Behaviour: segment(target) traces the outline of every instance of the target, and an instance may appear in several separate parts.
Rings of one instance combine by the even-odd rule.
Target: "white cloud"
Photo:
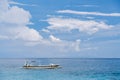
[[[0,13],[1,15],[2,11],[7,11],[9,6],[8,1],[9,0],[3,0],[1,1],[0,2]]]
[[[99,7],[96,5],[77,5],[77,7]]]
[[[46,29],[44,29],[40,30],[46,33],[50,33],[50,31]]]
[[[69,31],[77,29],[78,30],[81,32],[86,32],[84,33],[92,34],[100,30],[109,29],[113,26],[111,25],[109,25],[101,21],[102,22],[98,22],[93,20],[85,20],[85,21],[77,19],[65,18],[50,18],[47,20],[50,25],[50,26],[47,27],[48,30],[65,31],[68,31],[69,33]]]
[[[52,35],[51,36],[50,34],[49,39],[43,39],[40,41],[35,42],[31,41],[26,44],[26,46],[41,46],[45,48],[45,49],[48,48],[52,48],[51,52],[52,51],[57,50],[59,52],[65,52],[66,53],[71,51],[76,52],[80,51],[80,40],[72,41],[70,41],[62,40]]]
[[[13,1],[10,0],[9,3],[10,4],[18,5],[27,6],[38,6],[33,4],[28,4],[20,3]]]
[[[72,41],[70,41],[62,40],[52,35],[48,36],[50,37],[50,42],[51,40],[50,44],[51,46],[55,46],[57,49],[59,46],[60,52],[64,52],[75,51],[80,51],[80,40]]]
[[[120,35],[120,25],[113,25],[115,26],[111,29],[107,31],[102,31],[98,33],[95,35],[93,36],[95,37],[99,37],[97,36],[102,37],[116,37]]]
[[[2,23],[14,24],[21,25],[25,25],[31,23],[29,21],[31,17],[30,13],[27,11],[23,9],[16,6],[12,6],[14,7],[9,7],[9,9],[7,11],[3,12],[4,13],[0,15],[2,17],[0,19]]]
[[[21,27],[23,28],[20,27],[18,28],[13,28],[15,29],[11,30],[11,33],[16,34],[14,37],[16,39],[21,39],[27,41],[39,41],[44,38],[39,34],[40,33],[35,30],[36,29],[31,29],[27,27]]]
[[[60,42],[61,40],[60,39],[55,37],[52,35],[49,36],[51,41],[56,42]]]
[[[1,27],[0,32],[1,38],[17,39],[32,41],[37,41],[41,39],[42,39],[42,37],[39,33],[39,32],[34,29],[28,27],[27,24],[32,23],[30,22],[31,14],[30,15],[29,11],[27,11],[22,8],[20,8],[16,6],[9,6],[9,4],[8,0],[4,0],[0,1],[0,13],[1,11],[0,18],[0,29]],[[6,37],[3,37],[4,36]]]
[[[49,36],[48,39],[44,39],[37,30],[28,27],[27,24],[32,23],[30,22],[31,14],[29,12],[22,8],[20,8],[17,6],[9,6],[8,0],[3,0],[1,1],[0,2],[0,13],[1,11],[0,16],[0,39],[14,40],[14,41],[19,43],[20,41],[24,43],[22,44],[29,46],[34,47],[38,46],[36,47],[40,48],[44,47],[46,52],[47,47],[48,48],[49,47],[53,49],[52,51],[56,50],[57,51],[65,52],[74,51],[79,51],[79,43],[80,45],[79,41],[70,41],[62,40],[52,35]],[[43,31],[45,31],[44,29]]]
[[[56,12],[61,13],[66,13],[71,14],[84,15],[88,15],[101,16],[105,16],[116,17],[120,17],[120,13],[107,13],[95,12],[84,12],[80,11],[68,10],[60,10]]]
[[[94,19],[94,17],[85,17],[88,19]]]

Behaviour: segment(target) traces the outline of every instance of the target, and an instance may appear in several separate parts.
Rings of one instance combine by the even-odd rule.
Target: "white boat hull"
[[[41,65],[39,66],[23,66],[23,68],[30,69],[50,69],[61,68],[59,65]]]

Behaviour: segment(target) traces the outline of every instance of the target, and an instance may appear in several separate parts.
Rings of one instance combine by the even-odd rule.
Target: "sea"
[[[18,58],[20,59],[0,59],[0,80],[120,80],[120,59],[118,58],[30,58],[22,59]],[[42,65],[53,64],[58,64],[62,66],[62,68],[54,69],[25,69],[21,67],[24,65],[25,60],[33,61],[33,60],[38,62],[38,63]]]

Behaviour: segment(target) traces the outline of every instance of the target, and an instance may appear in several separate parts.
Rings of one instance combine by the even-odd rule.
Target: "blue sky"
[[[107,1],[103,0],[59,0],[26,0],[22,1],[18,0],[1,0],[0,3],[0,58],[27,58],[31,57],[40,58],[55,58],[53,57],[62,58],[66,58],[64,57],[71,58],[120,58],[120,8],[120,1],[118,0],[111,0]]]

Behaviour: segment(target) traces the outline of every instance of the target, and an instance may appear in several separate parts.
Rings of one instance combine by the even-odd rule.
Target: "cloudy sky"
[[[107,0],[109,1],[103,0],[0,0],[0,58],[33,58],[55,58],[53,57],[62,58],[66,58],[64,57],[71,58],[93,58],[120,58],[120,0]]]

